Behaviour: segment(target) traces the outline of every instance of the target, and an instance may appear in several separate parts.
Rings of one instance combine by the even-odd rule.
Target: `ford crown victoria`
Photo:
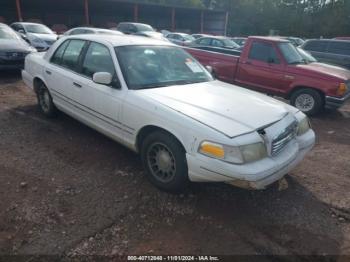
[[[262,94],[215,80],[207,70],[182,48],[167,42],[131,36],[84,35],[61,39],[45,54],[32,54],[27,57],[22,75],[25,83],[36,92],[40,109],[47,117],[54,117],[58,109],[62,111],[133,150],[140,153],[148,178],[155,186],[168,191],[178,191],[183,189],[191,182],[223,182],[245,188],[262,189],[281,179],[299,163],[314,145],[315,135],[310,126],[308,119],[300,110]]]

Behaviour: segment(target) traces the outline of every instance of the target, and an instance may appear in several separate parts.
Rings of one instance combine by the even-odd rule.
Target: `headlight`
[[[261,142],[253,144],[236,147],[232,146],[223,145],[211,142],[205,141],[200,146],[198,151],[202,154],[207,156],[228,162],[232,163],[237,164],[249,163],[257,161],[266,157],[267,155],[267,151],[265,145]]]
[[[311,126],[309,119],[306,117],[304,117],[298,124],[298,126],[297,135],[300,136],[304,134],[308,131],[310,130]]]
[[[38,43],[36,44],[44,43],[42,42],[44,41],[39,38],[34,38],[30,40],[34,43]]]

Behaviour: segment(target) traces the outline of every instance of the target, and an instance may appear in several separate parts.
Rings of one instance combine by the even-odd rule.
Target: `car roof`
[[[30,25],[43,25],[45,24],[30,22],[14,22],[16,23],[12,23],[15,24]]]
[[[89,41],[95,41],[99,42],[100,41],[108,43],[114,46],[115,47],[121,46],[138,45],[153,45],[172,46],[176,46],[176,45],[160,40],[130,35],[99,35],[95,34],[97,35],[82,35],[70,36],[64,39],[79,39]]]
[[[184,36],[188,36],[190,34],[176,32],[172,32],[174,33],[168,33],[170,34],[168,35],[173,34]]]
[[[281,37],[277,36],[252,36],[248,37],[248,39],[257,40],[264,40],[274,42],[290,42],[290,41],[286,39],[282,39]]]
[[[68,31],[79,30],[96,30],[96,28],[88,27],[74,27],[76,28],[72,28]]]
[[[310,39],[305,42],[307,42],[316,41],[314,42],[318,41],[322,41],[335,42],[350,42],[350,40],[340,39]]]
[[[142,25],[148,26],[152,27],[148,24],[142,23],[128,22],[120,22],[119,25],[122,24],[127,24],[138,25]]]
[[[205,38],[209,38],[222,39],[229,39],[229,37],[221,36],[205,36]]]

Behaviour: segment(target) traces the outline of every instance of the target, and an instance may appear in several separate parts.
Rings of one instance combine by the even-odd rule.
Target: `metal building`
[[[116,26],[119,22],[128,21],[147,23],[159,30],[165,29],[172,31],[179,31],[191,33],[208,33],[216,35],[225,35],[227,29],[228,13],[224,11],[193,8],[187,8],[176,6],[167,5],[147,4],[134,0],[0,0],[0,22],[11,23],[15,21],[32,21],[41,22],[53,28],[64,27],[68,28],[85,25],[90,25],[98,27],[110,28]]]

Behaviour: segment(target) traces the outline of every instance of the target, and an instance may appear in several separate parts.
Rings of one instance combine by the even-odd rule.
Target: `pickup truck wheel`
[[[147,173],[147,177],[152,184],[162,190],[175,193],[183,191],[189,185],[187,162],[185,152],[180,143],[172,136],[164,132],[158,131],[149,135],[144,141],[142,145],[141,154],[142,161]]]
[[[37,94],[39,108],[42,113],[47,117],[51,118],[56,116],[57,114],[57,110],[54,104],[51,96],[48,89],[47,88],[43,83],[41,83],[38,89]]]
[[[291,104],[300,110],[304,113],[308,115],[314,115],[318,113],[323,109],[324,101],[324,100],[321,94],[315,90],[306,88],[304,89],[300,89],[294,92],[291,97]]]

